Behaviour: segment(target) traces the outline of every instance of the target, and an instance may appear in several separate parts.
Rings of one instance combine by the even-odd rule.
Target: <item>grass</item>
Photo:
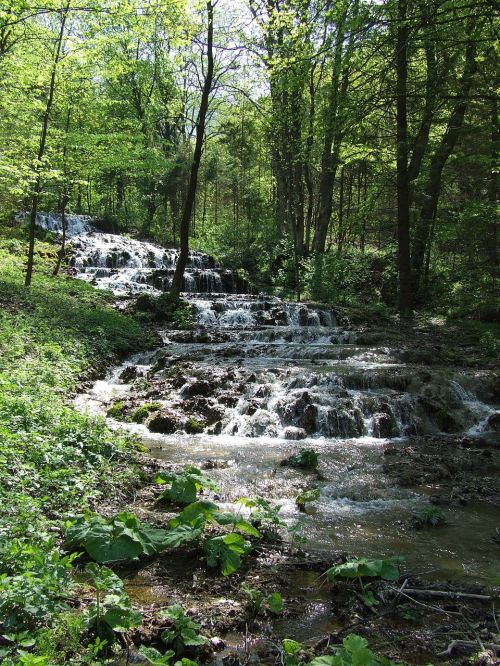
[[[22,650],[40,652],[49,634],[67,636],[57,628],[62,621],[67,623],[73,585],[72,560],[60,548],[59,530],[67,517],[98,505],[101,500],[137,482],[138,473],[133,465],[135,445],[132,440],[108,430],[103,420],[89,417],[78,412],[70,404],[80,380],[92,378],[114,358],[145,347],[144,332],[136,322],[110,308],[111,296],[66,275],[51,276],[56,247],[39,242],[35,276],[30,290],[25,288],[23,270],[26,245],[22,237],[0,236],[0,636],[0,662],[7,664],[25,663]],[[50,663],[67,663],[65,652],[54,648]],[[76,657],[70,663],[87,663],[84,656]]]

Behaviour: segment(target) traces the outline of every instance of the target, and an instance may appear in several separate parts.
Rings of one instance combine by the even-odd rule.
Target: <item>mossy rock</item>
[[[189,434],[198,434],[203,432],[207,424],[203,421],[199,420],[195,418],[189,418],[186,424],[185,430]]]
[[[161,409],[162,405],[158,403],[145,403],[137,408],[130,416],[130,420],[135,423],[144,423],[150,414]]]
[[[124,418],[125,404],[121,401],[116,401],[107,411],[107,416],[114,419],[119,420],[123,420]]]

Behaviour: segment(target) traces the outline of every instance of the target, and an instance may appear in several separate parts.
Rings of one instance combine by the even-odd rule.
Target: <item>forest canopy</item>
[[[277,294],[348,304],[381,304],[407,313],[416,308],[487,319],[497,318],[498,250],[498,18],[491,0],[387,0],[252,0],[204,2],[139,0],[4,0],[0,9],[0,216],[5,225],[21,210],[37,209],[94,215],[106,230],[137,234],[167,245],[179,245],[208,58],[207,25],[210,5],[213,16],[213,67],[197,185],[189,221],[189,247],[209,252],[230,267],[241,269],[258,290],[272,290]]]

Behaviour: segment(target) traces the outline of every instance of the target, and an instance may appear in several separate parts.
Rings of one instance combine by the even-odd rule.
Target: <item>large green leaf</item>
[[[204,549],[207,554],[207,564],[212,567],[220,565],[222,575],[227,576],[233,573],[239,569],[241,565],[241,557],[248,553],[251,548],[249,543],[239,535],[234,532],[223,536],[209,538],[204,541]]]
[[[364,577],[379,577],[385,580],[391,581],[396,580],[399,576],[399,566],[404,562],[404,558],[397,556],[378,560],[372,560],[365,558],[360,558],[332,567],[326,571],[326,575],[329,581],[337,577],[350,578],[354,579]]]
[[[90,557],[100,563],[104,563],[123,560],[136,559],[143,554],[152,555],[168,546],[168,531],[154,528],[140,522],[134,514],[122,513],[111,519],[107,519],[101,515],[81,516],[66,530],[66,542],[71,547],[84,547]]]
[[[158,499],[165,499],[171,502],[182,505],[187,505],[196,502],[197,492],[202,489],[207,488],[217,492],[218,487],[212,480],[202,474],[201,470],[191,466],[187,466],[183,471],[178,473],[173,472],[158,474],[155,480],[158,483],[170,484],[170,487],[161,493]]]

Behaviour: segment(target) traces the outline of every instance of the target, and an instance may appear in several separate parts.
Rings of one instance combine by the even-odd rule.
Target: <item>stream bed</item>
[[[234,507],[239,498],[261,496],[281,507],[279,516],[300,536],[300,547],[311,561],[326,562],[336,553],[371,557],[403,555],[412,574],[430,580],[444,580],[489,586],[498,580],[500,512],[498,501],[500,394],[498,373],[441,365],[437,350],[435,362],[409,355],[407,345],[359,344],[357,331],[333,308],[316,304],[290,303],[272,296],[251,294],[245,282],[203,253],[191,253],[183,287],[195,320],[194,330],[160,330],[162,343],[157,349],[129,358],[76,397],[77,408],[108,417],[109,425],[136,433],[153,458],[175,468],[189,463],[201,467],[221,488],[215,499],[223,507]],[[74,274],[123,298],[142,294],[157,295],[169,287],[177,254],[150,244],[96,231],[75,221],[72,236]],[[301,597],[302,613],[273,621],[273,634],[307,640],[334,630],[327,587],[317,584],[321,574],[312,567],[312,571],[289,572],[280,588],[287,597]],[[175,557],[163,572],[157,566],[129,574],[128,589],[134,601],[157,604],[171,601],[171,588],[165,589],[161,578],[197,577],[186,558],[176,564]],[[320,460],[316,470],[308,472],[281,463],[302,449],[316,451]],[[411,517],[437,506],[444,524],[435,528],[415,530]],[[300,512],[294,500],[300,492],[317,487],[320,497]],[[240,647],[247,637],[227,629],[226,646]],[[49,216],[41,223],[57,231],[57,217]],[[214,590],[211,605],[226,603]],[[136,410],[147,405],[140,420]]]

